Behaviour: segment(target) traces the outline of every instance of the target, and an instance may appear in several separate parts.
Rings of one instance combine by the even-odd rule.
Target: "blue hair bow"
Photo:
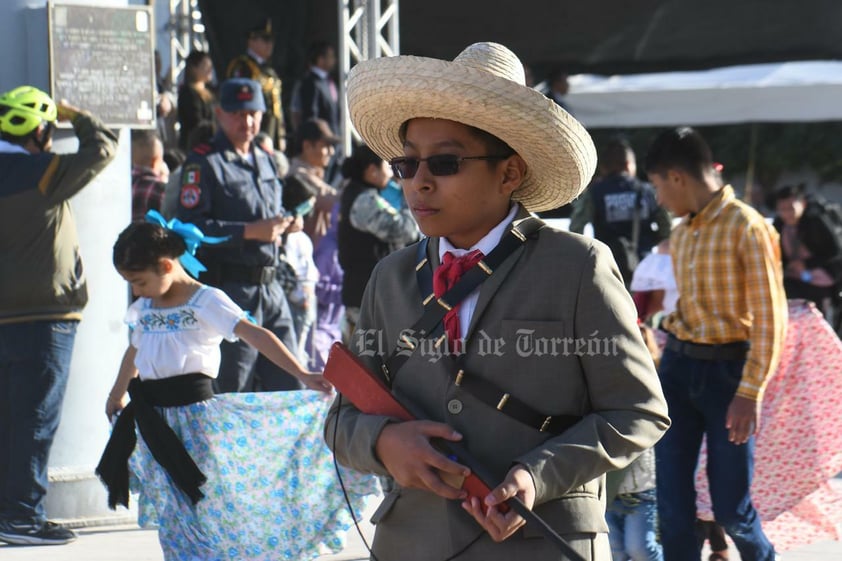
[[[177,219],[172,219],[168,221],[156,210],[149,210],[145,215],[147,222],[154,223],[159,225],[179,235],[184,241],[187,247],[187,251],[179,257],[179,261],[187,272],[197,279],[199,274],[207,270],[205,266],[195,257],[195,252],[202,243],[209,244],[217,244],[225,242],[229,240],[231,236],[219,237],[214,237],[206,236],[197,226],[188,223],[184,223]]]

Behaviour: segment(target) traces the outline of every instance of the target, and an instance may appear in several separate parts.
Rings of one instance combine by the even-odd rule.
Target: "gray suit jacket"
[[[501,481],[514,463],[524,464],[533,476],[537,494],[534,510],[561,534],[573,537],[605,532],[604,472],[625,466],[659,439],[669,424],[667,408],[653,363],[636,326],[636,312],[607,247],[596,240],[546,228],[516,250],[482,285],[467,337],[466,376],[482,376],[546,415],[582,415],[580,421],[557,437],[531,428],[478,401],[453,383],[452,361],[435,355],[430,344],[422,345],[394,376],[393,391],[427,412],[432,420],[447,423],[464,435],[464,445]],[[375,516],[374,552],[382,561],[442,560],[468,544],[482,529],[454,502],[423,491],[398,488],[387,497]],[[400,332],[412,326],[422,313],[422,297],[415,282],[416,246],[393,253],[377,265],[368,284],[352,349],[375,371],[396,346]],[[374,453],[375,443],[388,418],[363,414],[339,397],[328,415],[325,436],[332,448],[337,416],[339,421],[334,450],[340,463],[363,472],[388,475]],[[558,552],[528,526],[500,545],[485,536],[458,559],[514,559],[528,553],[530,559],[560,559]],[[434,267],[438,265],[438,239],[430,239],[427,255]]]

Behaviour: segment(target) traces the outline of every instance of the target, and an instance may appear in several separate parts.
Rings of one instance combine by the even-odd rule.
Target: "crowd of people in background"
[[[329,41],[315,40],[306,48],[307,71],[292,84],[288,107],[283,106],[283,86],[272,64],[274,37],[271,19],[263,19],[246,33],[245,52],[225,64],[225,76],[215,80],[211,54],[198,50],[188,54],[176,97],[170,93],[163,78],[157,78],[162,101],[158,111],[172,116],[160,120],[157,132],[133,131],[132,177],[134,198],[133,220],[141,220],[146,209],[158,209],[167,217],[175,216],[175,206],[184,158],[197,146],[210,140],[218,127],[213,108],[218,105],[219,84],[228,77],[252,78],[259,83],[266,109],[261,117],[259,143],[274,159],[280,179],[295,176],[316,193],[315,207],[305,218],[305,229],[317,255],[320,238],[328,231],[339,202],[340,187],[350,179],[342,173],[343,155],[338,135],[341,130],[336,70],[337,54]],[[617,136],[600,148],[600,166],[586,193],[568,206],[572,209],[569,230],[580,233],[590,223],[595,237],[609,245],[628,286],[635,268],[658,244],[669,237],[672,219],[656,201],[654,189],[637,169],[634,152],[623,136]],[[842,328],[842,318],[838,312],[842,274],[835,266],[805,268],[803,259],[793,258],[794,252],[807,252],[811,263],[840,260],[842,228],[835,225],[820,198],[808,195],[802,186],[787,186],[772,196],[776,229],[781,232],[787,294],[815,302],[835,328]],[[550,99],[569,112],[565,97],[569,90],[568,77],[563,68],[554,67],[537,87]],[[393,180],[379,193],[391,208],[400,212],[404,203],[398,182]],[[525,66],[527,85],[534,86],[531,68]],[[796,225],[805,207],[809,210],[796,235]],[[821,246],[815,255],[806,248]],[[797,243],[799,237],[809,241]]]
[[[389,165],[362,144],[346,155],[341,152],[338,90],[334,74],[337,60],[335,48],[327,41],[315,40],[307,50],[307,71],[292,87],[289,107],[281,107],[282,82],[271,65],[274,42],[271,20],[265,19],[247,32],[246,52],[226,64],[226,75],[215,81],[211,54],[195,50],[188,55],[175,102],[158,108],[173,113],[160,123],[178,123],[168,135],[165,129],[132,131],[132,163],[133,221],[143,221],[148,210],[158,210],[164,217],[195,221],[210,232],[221,233],[213,225],[233,218],[218,216],[202,202],[198,211],[193,208],[193,197],[204,194],[212,174],[195,163],[209,159],[223,136],[230,139],[229,115],[244,110],[223,104],[224,83],[234,77],[257,82],[262,103],[259,120],[252,117],[252,124],[258,128],[253,143],[260,148],[259,162],[267,153],[274,163],[272,173],[284,184],[282,201],[265,201],[266,193],[245,195],[251,204],[267,205],[253,216],[238,216],[239,220],[293,213],[307,201],[296,217],[301,229],[279,231],[278,256],[258,265],[278,268],[294,325],[295,341],[289,335],[283,340],[299,350],[299,357],[313,368],[323,366],[330,345],[344,329],[348,338],[368,276],[377,261],[395,249],[416,241],[420,235]],[[212,266],[205,278],[234,266],[256,267],[259,263],[238,253],[223,260],[225,265],[214,266],[216,249],[206,248]],[[219,188],[225,190],[223,175],[244,170],[229,158],[219,161]],[[209,198],[221,212],[231,204],[222,191]],[[243,146],[242,156],[252,159],[250,146]],[[337,293],[341,298],[329,296],[331,285]],[[246,108],[255,112],[256,101]],[[219,286],[222,278],[208,281]]]

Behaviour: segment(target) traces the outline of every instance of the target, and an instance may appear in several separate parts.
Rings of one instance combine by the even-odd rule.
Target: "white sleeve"
[[[630,287],[631,291],[669,290],[676,287],[671,257],[666,254],[650,253],[642,260],[634,271],[632,281]]]
[[[285,247],[288,260],[295,270],[297,277],[301,280],[306,273],[306,252],[307,250],[306,243],[309,239],[307,235],[303,231],[290,234],[287,238]],[[312,248],[311,253],[312,256]]]
[[[304,278],[304,282],[310,283],[314,285],[319,281],[320,277],[320,273],[311,255],[307,261],[307,270],[306,275]]]
[[[143,314],[143,310],[146,306],[146,298],[139,298],[129,306],[124,317],[124,323],[127,324],[130,330],[130,342],[133,347],[138,348],[140,340],[141,331],[137,328]]]
[[[247,318],[247,313],[240,308],[227,294],[217,288],[207,287],[197,311],[200,319],[206,327],[214,333],[220,335],[225,339],[232,342],[237,340],[234,330],[239,321]]]
[[[301,242],[302,256],[302,273],[298,275],[302,282],[314,284],[319,280],[320,274],[315,264],[313,256],[314,250],[311,239],[305,234],[302,238]]]

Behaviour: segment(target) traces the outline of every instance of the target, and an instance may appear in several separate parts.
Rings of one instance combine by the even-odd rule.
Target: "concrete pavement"
[[[163,561],[163,555],[158,543],[156,530],[143,530],[132,523],[128,525],[84,528],[77,530],[81,536],[76,542],[63,546],[20,547],[4,545],[0,545],[0,561]],[[842,541],[823,541],[782,553],[782,561],[842,561]],[[321,556],[316,561],[358,561],[368,559],[368,554],[357,532],[352,529],[348,537],[348,544],[344,551],[338,554]],[[377,504],[372,504],[364,517],[361,529],[370,545],[374,527],[366,521]],[[732,544],[730,551],[730,560],[738,561],[739,557]],[[833,483],[842,486],[842,479],[836,478]],[[708,552],[704,551],[703,559],[707,559]]]
[[[163,561],[164,557],[158,542],[157,531],[142,529],[134,525],[78,529],[79,539],[71,544],[60,546],[18,546],[0,545],[0,560],[5,561]],[[355,533],[349,536],[348,547],[341,553],[334,555],[319,556],[316,561],[357,561],[369,558],[360,538]],[[370,532],[366,539],[370,542]]]
[[[163,561],[164,557],[158,541],[157,531],[139,528],[135,523],[115,526],[102,526],[76,529],[80,537],[75,542],[62,546],[12,546],[0,543],[0,561]],[[368,554],[358,533],[353,529],[349,532],[347,548],[339,554],[319,556],[316,561],[356,561],[368,559]],[[374,527],[367,522],[377,505],[375,500],[366,513],[360,528],[370,545]]]
[[[80,531],[80,538],[74,543],[64,546],[20,547],[0,545],[0,558],[4,561],[164,561],[157,539],[157,532],[153,530],[144,530],[134,526],[118,526],[114,527],[84,529]],[[786,552],[783,556],[783,561],[839,561],[842,557],[842,542],[828,540]],[[347,548],[340,554],[319,557],[317,561],[355,561],[368,559],[367,553],[358,536],[351,536]],[[730,559],[737,561],[739,557],[732,546]]]
[[[157,540],[157,532],[153,530],[143,530],[134,525],[122,526],[79,529],[80,538],[75,542],[65,546],[19,547],[0,545],[0,560],[5,561],[163,561],[163,556]],[[782,557],[783,561],[842,561],[842,542],[834,541],[824,541],[786,552]],[[341,554],[321,556],[317,561],[356,561],[368,559],[367,553],[359,537],[355,532],[349,536],[348,546]],[[739,560],[737,553],[732,546],[730,553],[733,561]],[[364,530],[370,543],[370,525]],[[708,558],[705,552],[704,559]]]

